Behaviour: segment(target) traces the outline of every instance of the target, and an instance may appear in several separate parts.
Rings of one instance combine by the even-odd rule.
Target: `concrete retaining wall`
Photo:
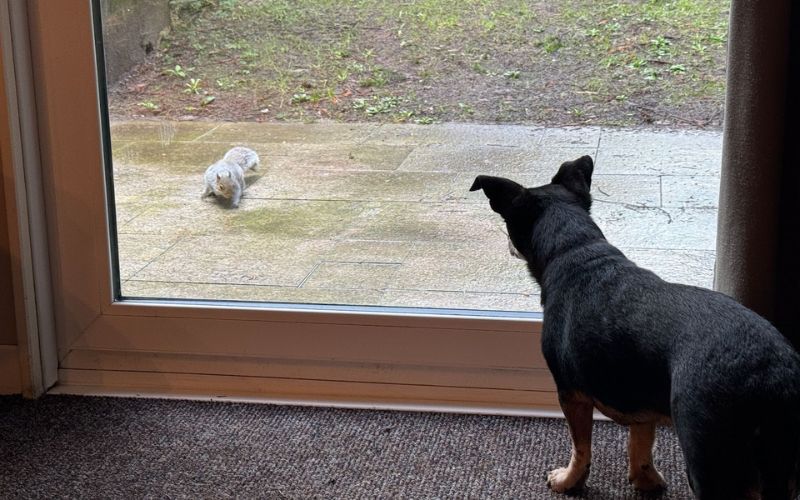
[[[157,49],[161,32],[170,26],[170,13],[169,0],[101,0],[101,10],[103,14],[103,34],[106,64],[106,74],[109,85],[115,83],[128,71],[143,60],[146,55]]]

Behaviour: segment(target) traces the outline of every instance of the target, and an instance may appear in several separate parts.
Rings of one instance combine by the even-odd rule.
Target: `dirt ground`
[[[560,125],[663,126],[686,128],[720,128],[723,114],[728,0],[408,0],[174,0],[173,26],[153,55],[109,89],[110,113],[117,118],[151,117],[235,121],[314,121],[323,119],[348,122],[428,123],[451,122]]]

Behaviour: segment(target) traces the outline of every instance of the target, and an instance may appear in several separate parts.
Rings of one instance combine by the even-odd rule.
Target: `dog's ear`
[[[513,207],[519,204],[519,200],[515,203],[526,191],[523,186],[506,178],[482,175],[478,175],[471,187],[469,191],[474,191],[482,189],[487,197],[490,201],[490,205],[493,210],[503,216],[508,215]]]
[[[552,184],[559,184],[578,196],[585,209],[589,210],[591,203],[590,189],[591,187],[591,178],[593,171],[593,161],[591,157],[587,155],[579,158],[573,161],[564,162],[557,173],[552,179]]]

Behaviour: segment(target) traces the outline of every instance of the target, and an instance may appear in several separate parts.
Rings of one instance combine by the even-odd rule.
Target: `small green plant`
[[[290,104],[299,104],[309,102],[313,99],[308,93],[302,92],[293,94],[290,100]]]
[[[396,122],[407,122],[416,114],[412,111],[407,110],[403,111],[396,112],[393,116],[393,120]]]
[[[163,70],[163,74],[179,78],[186,78],[187,75],[186,70],[179,65],[175,65],[174,68],[170,68]]]
[[[713,34],[708,37],[708,40],[713,43],[720,44],[721,44],[725,43],[727,38],[725,34]]]
[[[219,88],[225,90],[229,90],[234,88],[242,81],[234,81],[227,77],[222,78],[218,79],[217,78],[216,83]]]
[[[350,72],[351,71],[355,73],[362,73],[366,71],[366,67],[362,64],[357,62],[354,62],[349,65]]]
[[[338,71],[336,77],[337,81],[342,82],[346,81],[349,78],[350,74],[348,70],[346,69],[342,69]]]
[[[435,123],[435,120],[431,117],[429,117],[425,116],[427,117],[422,117],[415,120],[413,121],[417,124],[424,125],[429,125]]]
[[[251,61],[257,58],[259,53],[251,48],[246,49],[248,50],[243,51],[241,55],[242,59],[249,61]]]
[[[382,87],[386,85],[389,81],[388,75],[381,69],[373,70],[370,76],[362,79],[359,81],[359,85],[366,88],[371,87]]]
[[[672,52],[671,45],[671,41],[660,35],[654,39],[650,39],[650,50],[655,56],[659,57],[663,57],[670,56]]]
[[[242,41],[235,41],[224,44],[226,49],[237,50],[241,50],[246,48],[246,43]]]
[[[201,106],[205,107],[206,106],[210,105],[212,103],[216,100],[216,97],[212,95],[205,95],[201,100]]]
[[[547,36],[542,43],[542,48],[547,54],[551,54],[557,51],[564,46],[560,38],[556,36]]]
[[[192,94],[199,95],[202,89],[200,84],[202,79],[191,78],[188,83],[186,83],[184,91],[186,93]]]
[[[638,69],[646,67],[648,64],[647,60],[644,59],[637,56],[638,57],[634,57],[632,61],[628,64],[628,67],[634,69]]]
[[[519,70],[508,70],[503,73],[503,77],[510,79],[519,79],[521,74]]]
[[[614,54],[605,58],[600,61],[601,66],[605,68],[609,68],[619,66],[621,63],[621,59],[619,55]]]
[[[372,116],[379,114],[389,113],[392,110],[397,107],[399,101],[398,97],[383,97],[378,100],[374,105],[365,107],[364,111],[367,115]]]
[[[649,81],[656,80],[660,77],[660,73],[654,68],[653,68],[648,67],[643,69],[642,74],[644,77],[644,79]]]
[[[219,0],[219,8],[225,11],[229,11],[233,10],[236,6],[238,0]]]
[[[694,52],[699,55],[702,55],[706,53],[708,49],[708,47],[701,42],[697,41],[696,41],[694,42],[693,42],[691,47]]]
[[[146,101],[138,103],[139,106],[153,113],[157,113],[160,109],[158,105],[151,101]]]
[[[472,67],[473,70],[480,74],[486,75],[488,72],[488,70],[482,66],[479,62],[473,62]]]
[[[669,69],[672,74],[684,74],[688,71],[687,70],[685,66],[681,64],[673,64],[675,65],[671,65]]]
[[[362,98],[358,98],[353,101],[352,105],[353,109],[358,110],[362,110],[366,108],[367,104],[366,105],[366,100]]]

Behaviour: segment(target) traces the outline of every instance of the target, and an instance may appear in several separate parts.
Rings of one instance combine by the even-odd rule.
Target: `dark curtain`
[[[777,268],[775,325],[792,341],[796,348],[800,347],[800,122],[800,5],[795,1],[791,7],[790,24],[789,64],[787,80],[784,155],[780,191]]]
[[[798,232],[800,228],[800,177],[797,158],[800,151],[797,117],[800,110],[800,81],[798,77],[799,6],[790,0],[732,0],[728,61],[728,87],[725,114],[715,288],[735,298],[773,322],[796,346],[800,346],[798,319],[800,315],[800,286]]]

